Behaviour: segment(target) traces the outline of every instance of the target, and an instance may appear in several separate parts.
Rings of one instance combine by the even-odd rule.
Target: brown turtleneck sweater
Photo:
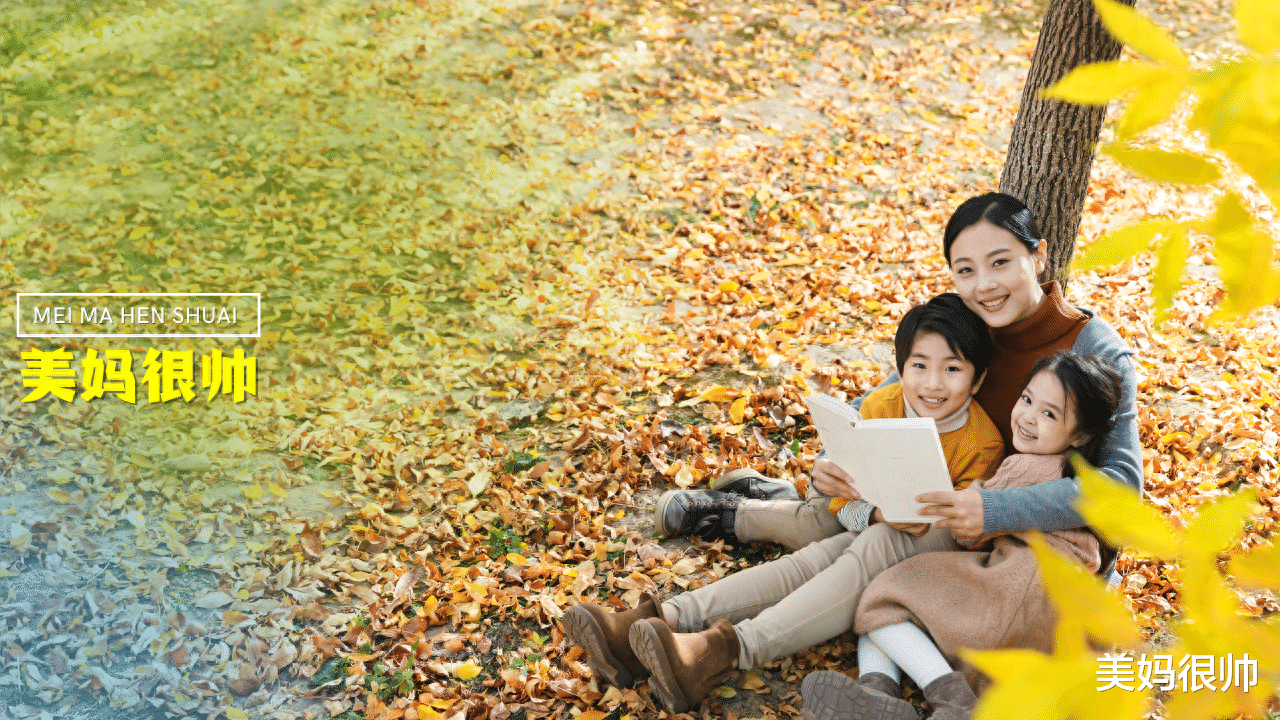
[[[1038,360],[1071,347],[1090,317],[1064,300],[1059,283],[1055,281],[1041,286],[1046,296],[1031,317],[1004,327],[991,329],[994,351],[987,372],[986,379],[975,397],[1001,432],[1008,453],[1015,453],[1012,443],[1011,411],[1020,396],[1028,375]]]

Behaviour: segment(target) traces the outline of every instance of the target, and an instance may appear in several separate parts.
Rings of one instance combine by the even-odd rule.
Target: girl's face
[[[1030,317],[1039,306],[1044,296],[1037,279],[1046,262],[1046,244],[1042,242],[1036,252],[1032,253],[1010,232],[982,220],[960,232],[951,247],[951,271],[956,290],[966,305],[985,321],[989,327],[1003,327]]]
[[[1026,454],[1049,455],[1065,452],[1069,448],[1083,446],[1090,436],[1078,430],[1078,420],[1073,403],[1068,400],[1066,392],[1061,382],[1052,372],[1042,371],[1034,376],[1026,386],[1021,397],[1014,407],[1011,416],[1013,445],[1018,452]]]
[[[906,402],[922,417],[929,417],[939,421],[958,411],[977,391],[981,383],[981,378],[975,378],[975,369],[972,363],[960,357],[948,345],[945,339],[937,333],[919,333],[914,340],[910,355],[905,362],[900,379]]]

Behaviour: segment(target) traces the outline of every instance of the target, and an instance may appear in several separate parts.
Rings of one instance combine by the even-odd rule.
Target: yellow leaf
[[[1252,228],[1244,230],[1215,235],[1215,245],[1221,280],[1228,295],[1219,312],[1209,319],[1215,322],[1222,318],[1244,314],[1255,308],[1273,304],[1280,293],[1280,272],[1273,264],[1275,249],[1273,238],[1259,229]]]
[[[1264,718],[1269,716],[1259,711],[1266,705],[1259,699],[1270,694],[1261,684],[1253,688],[1248,695],[1238,692],[1212,692],[1205,690],[1197,692],[1173,692],[1165,703],[1166,717],[1170,720],[1203,720],[1207,718],[1234,718],[1244,714],[1248,717]],[[1250,695],[1261,696],[1251,703]]]
[[[528,559],[523,556],[516,553],[508,553],[505,558],[513,564],[518,566],[525,567],[530,565]]]
[[[249,616],[242,612],[235,610],[229,610],[224,613],[222,617],[223,621],[229,626],[233,627],[250,620]]]
[[[1256,492],[1250,489],[1199,507],[1197,515],[1185,530],[1186,539],[1184,555],[1199,554],[1215,557],[1231,547],[1238,536],[1243,532],[1243,528],[1251,513],[1257,509],[1257,501]]]
[[[265,544],[253,541],[245,541],[245,546],[250,550],[254,552],[260,552],[266,549],[267,546]]]
[[[67,504],[73,500],[72,496],[68,493],[64,491],[56,489],[49,489],[48,492],[49,496],[55,501],[61,504]]]
[[[1128,105],[1117,126],[1117,135],[1122,140],[1127,140],[1167,118],[1173,111],[1187,86],[1188,77],[1180,72],[1163,78],[1155,79],[1140,88]]]
[[[1034,650],[1009,650],[978,652],[962,650],[960,655],[996,682],[983,693],[973,714],[973,720],[1003,720],[1016,717],[1035,718],[1039,720],[1061,717],[1053,711],[1056,698],[1035,692],[1034,684],[1019,682],[1023,679],[1034,681],[1038,678],[1058,676],[1051,671],[1052,658]]]
[[[997,681],[982,694],[972,716],[973,720],[1005,720],[1009,718],[1034,718],[1038,720],[1110,720],[1139,717],[1148,697],[1147,693],[1112,688],[1098,692],[1097,673],[1099,667],[1096,653],[1091,652],[1062,656],[1047,656],[1031,650],[1013,650],[978,652],[963,649],[960,655]]]
[[[1160,150],[1130,148],[1118,145],[1112,145],[1105,149],[1106,153],[1114,158],[1129,169],[1152,179],[1165,182],[1196,185],[1214,182],[1220,179],[1221,175],[1217,167],[1204,159],[1191,155]]]
[[[724,386],[715,386],[702,393],[699,397],[705,401],[716,402],[720,402],[732,399],[738,397],[740,391],[736,389]]]
[[[765,683],[759,674],[752,670],[748,670],[743,675],[739,682],[739,688],[746,690],[753,690],[765,687]]]
[[[589,711],[585,711],[577,716],[577,720],[602,720],[609,715],[604,711],[591,710]]]
[[[403,313],[411,302],[412,296],[408,295],[403,295],[392,301],[387,312],[388,317],[394,317]]]
[[[1113,0],[1093,0],[1105,28],[1120,42],[1156,61],[1181,69],[1187,66],[1188,62],[1184,54],[1171,37],[1163,31],[1160,27],[1131,8]]]
[[[1120,596],[1108,590],[1106,583],[1097,575],[1066,559],[1050,547],[1041,535],[1035,534],[1029,538],[1028,543],[1035,553],[1040,565],[1042,579],[1048,596],[1058,610],[1060,622],[1071,622],[1095,638],[1106,641],[1107,645],[1132,646],[1142,641],[1141,633],[1133,620],[1132,612],[1124,605]]]
[[[129,240],[138,240],[147,234],[152,229],[149,227],[141,226],[133,229],[130,233],[128,237]]]
[[[1104,105],[1110,101],[1148,84],[1161,75],[1167,75],[1168,71],[1148,64],[1116,61],[1093,63],[1077,67],[1051,87],[1040,90],[1040,96],[1080,104]]]
[[[1273,544],[1265,548],[1256,548],[1248,554],[1232,556],[1230,563],[1230,572],[1235,578],[1238,583],[1280,589],[1280,546]]]
[[[481,668],[474,663],[468,662],[457,667],[454,671],[454,675],[461,680],[468,681],[480,674]]]
[[[719,290],[726,292],[730,292],[738,290],[740,286],[737,282],[730,280],[726,280],[719,283]]]
[[[268,481],[267,486],[267,490],[272,494],[282,499],[288,499],[288,492],[273,482]]]
[[[1072,461],[1080,481],[1080,495],[1077,501],[1077,510],[1094,530],[1098,531],[1107,542],[1114,546],[1129,546],[1143,553],[1166,559],[1176,558],[1181,548],[1180,535],[1154,509],[1142,502],[1136,489],[1124,485],[1090,466],[1078,456],[1073,456]]]
[[[440,720],[443,716],[428,706],[423,704],[419,704],[416,709],[419,720]]]
[[[1280,49],[1280,4],[1272,0],[1236,0],[1234,12],[1241,40],[1248,48],[1261,55],[1269,55]]]
[[[0,568],[0,578],[8,578],[17,577],[20,574],[5,568]]]
[[[250,487],[242,488],[242,491],[245,496],[251,500],[255,500],[260,499],[263,495],[263,490],[259,484],[256,483]]]
[[[1246,229],[1253,225],[1253,217],[1239,196],[1234,192],[1229,191],[1221,199],[1210,222],[1212,235],[1220,235],[1230,232]]]
[[[743,421],[745,410],[750,396],[744,395],[733,402],[730,408],[730,418],[733,423],[740,425]]]
[[[223,710],[228,720],[249,720],[248,715],[242,711],[234,707],[228,706]]]
[[[1168,233],[1179,226],[1174,221],[1159,219],[1142,221],[1123,227],[1092,243],[1073,262],[1073,269],[1078,271],[1113,265],[1126,260],[1146,249],[1157,235]]]
[[[1183,232],[1175,232],[1162,245],[1158,253],[1157,262],[1152,272],[1152,292],[1155,315],[1155,323],[1157,327],[1163,321],[1180,285],[1180,279],[1189,250],[1188,243]]]

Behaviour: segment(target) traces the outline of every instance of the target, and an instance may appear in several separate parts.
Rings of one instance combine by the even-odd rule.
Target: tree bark
[[[1059,279],[1065,286],[1085,200],[1094,151],[1106,110],[1105,106],[1087,106],[1037,98],[1038,91],[1052,85],[1077,66],[1094,62],[1118,60],[1122,46],[1104,29],[1090,0],[1049,0],[1010,140],[1008,156],[1000,178],[1000,190],[1026,202],[1048,242],[1048,261],[1042,280]],[[1132,7],[1135,0],[1119,0]]]

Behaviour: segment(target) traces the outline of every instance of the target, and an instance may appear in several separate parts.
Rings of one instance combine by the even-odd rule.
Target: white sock
[[[860,676],[873,672],[884,674],[900,684],[901,680],[900,668],[875,643],[869,636],[864,634],[859,636],[857,648],[857,660]]]
[[[909,622],[903,622],[874,630],[866,635],[879,648],[899,667],[909,675],[915,682],[922,689],[935,680],[953,671],[947,661],[927,634],[917,626]],[[859,657],[861,660],[861,643],[859,649]]]

